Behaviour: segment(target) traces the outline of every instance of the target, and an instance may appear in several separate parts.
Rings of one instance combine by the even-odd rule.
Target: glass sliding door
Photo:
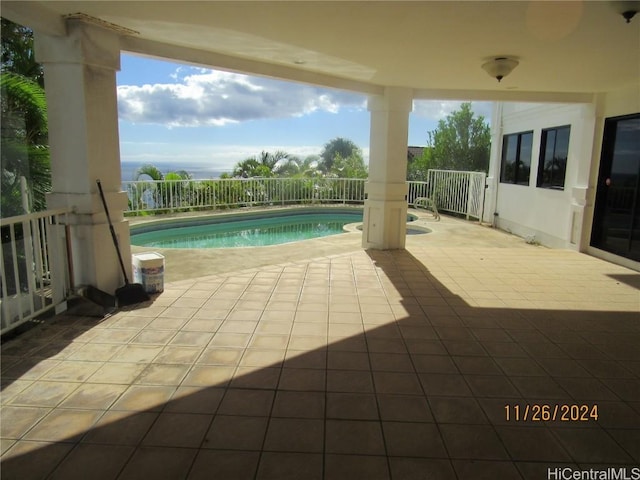
[[[603,143],[596,196],[591,246],[640,262],[640,113],[622,117],[610,118],[605,121]]]

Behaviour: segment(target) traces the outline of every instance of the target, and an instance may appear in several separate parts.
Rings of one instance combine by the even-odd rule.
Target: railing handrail
[[[54,209],[0,219],[0,226],[3,231],[3,241],[0,245],[0,328],[1,335],[49,310],[57,307],[65,301],[70,291],[70,278],[65,237],[67,228],[58,220],[69,212],[64,209]]]
[[[472,171],[456,170],[436,169],[430,169],[427,171],[438,172],[448,172],[453,173],[474,174],[485,174],[486,176],[486,172],[482,171]]]
[[[10,217],[0,218],[0,226],[7,226],[11,224],[21,223],[27,221],[34,220],[51,216],[56,216],[65,215],[69,213],[67,209],[61,208],[53,209],[29,213]]]
[[[213,209],[262,205],[280,205],[298,203],[347,203],[363,204],[366,198],[365,185],[367,178],[313,177],[250,177],[244,178],[146,180],[123,181],[122,186],[129,196],[130,204],[127,212],[134,214],[147,211],[174,211],[198,209]],[[409,205],[418,197],[429,197],[435,202],[439,210],[481,219],[484,201],[484,183],[485,173],[455,170],[429,169],[425,181],[407,181]]]

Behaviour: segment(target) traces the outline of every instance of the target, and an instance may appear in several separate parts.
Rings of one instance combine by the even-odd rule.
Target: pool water
[[[139,233],[132,231],[131,240],[133,245],[158,248],[212,248],[265,246],[286,243],[344,233],[343,225],[363,221],[362,211],[350,213],[310,213],[302,215],[290,215],[244,220],[236,220],[229,222],[203,223],[192,225],[185,223],[172,228],[165,227]]]

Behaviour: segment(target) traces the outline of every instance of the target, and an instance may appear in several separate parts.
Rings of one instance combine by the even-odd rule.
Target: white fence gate
[[[62,303],[67,297],[70,290],[68,265],[65,240],[65,226],[59,221],[66,211],[60,210],[47,211],[0,219],[1,242],[0,247],[1,262],[0,267],[0,333],[4,334],[29,320]]]
[[[484,210],[484,200],[486,176],[485,172],[475,172],[444,170],[427,170],[427,182],[410,182],[409,197],[409,204],[413,204],[416,198],[427,197],[434,201],[438,211],[464,215],[467,219],[474,218],[482,221]]]

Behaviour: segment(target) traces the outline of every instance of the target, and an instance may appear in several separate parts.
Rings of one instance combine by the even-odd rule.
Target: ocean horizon
[[[153,164],[164,174],[174,171],[183,170],[191,174],[193,179],[213,179],[218,178],[224,173],[232,173],[232,168],[223,171],[218,167],[212,167],[198,163],[192,164],[175,162],[175,163],[168,162],[166,163],[157,163]],[[151,162],[143,162],[121,161],[121,181],[130,181],[135,180],[135,172],[141,167]]]

